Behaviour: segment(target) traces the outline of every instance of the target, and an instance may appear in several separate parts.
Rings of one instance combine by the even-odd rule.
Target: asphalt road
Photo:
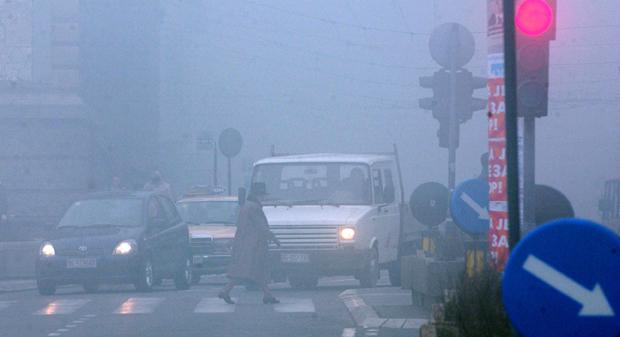
[[[107,287],[94,294],[87,294],[79,287],[61,288],[55,296],[41,296],[35,291],[0,294],[0,337],[60,336],[64,337],[81,336],[95,337],[118,336],[187,337],[193,336],[236,337],[308,337],[353,336],[354,325],[345,306],[337,295],[346,289],[358,287],[358,283],[352,278],[335,278],[323,279],[316,290],[292,290],[286,283],[273,285],[276,295],[283,303],[275,305],[263,305],[261,292],[249,291],[242,287],[237,287],[232,296],[238,300],[236,305],[226,305],[215,296],[225,280],[220,277],[203,278],[202,283],[186,291],[176,291],[172,285],[166,284],[150,293],[140,293],[127,286]]]

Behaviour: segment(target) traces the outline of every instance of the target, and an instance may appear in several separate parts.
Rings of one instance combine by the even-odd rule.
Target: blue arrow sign
[[[485,234],[488,230],[489,226],[488,199],[489,187],[488,182],[480,179],[471,179],[462,183],[456,188],[451,197],[450,208],[452,217],[455,223],[464,231],[472,235],[478,235]]]
[[[586,220],[563,219],[542,226],[525,237],[515,248],[511,254],[505,271],[502,288],[505,307],[512,322],[519,332],[525,337],[556,336],[582,336],[615,337],[620,336],[620,237],[602,226]]]

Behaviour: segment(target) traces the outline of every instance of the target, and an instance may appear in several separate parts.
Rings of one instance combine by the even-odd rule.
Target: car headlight
[[[114,255],[128,255],[134,253],[137,249],[137,245],[135,241],[133,240],[125,240],[118,243],[113,252]]]
[[[40,255],[44,257],[50,257],[55,256],[55,250],[54,246],[50,243],[48,242],[44,242],[46,243],[43,243],[40,249]]]
[[[339,229],[339,238],[344,241],[350,241],[355,239],[356,232],[354,228],[348,227],[344,227]]]

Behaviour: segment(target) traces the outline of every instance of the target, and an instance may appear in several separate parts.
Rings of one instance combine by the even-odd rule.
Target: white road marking
[[[344,337],[355,337],[356,331],[356,329],[354,328],[345,328],[343,331],[341,336]]]
[[[315,307],[312,299],[296,298],[280,298],[281,303],[273,305],[276,312],[297,313],[301,313],[305,312],[310,313],[315,312]]]
[[[132,297],[134,298],[130,298],[123,303],[122,303],[120,307],[115,310],[116,314],[126,315],[131,314],[147,314],[152,313],[155,309],[163,300],[163,298]]]
[[[61,333],[53,332],[54,333],[49,333],[48,336],[50,337],[61,336]]]
[[[194,313],[234,313],[236,306],[236,304],[231,305],[226,303],[221,299],[212,297],[213,298],[204,298],[199,302],[194,311]],[[238,302],[238,298],[232,298],[234,302]]]
[[[76,311],[91,301],[87,299],[81,299],[69,300],[65,299],[63,300],[56,300],[51,302],[45,307],[34,313],[37,315],[57,315],[70,314]]]
[[[13,301],[0,301],[0,310],[3,310],[7,308],[14,303],[16,303]]]
[[[66,328],[60,328],[62,329],[58,329],[57,332],[64,333],[62,332],[67,332],[70,330]]]

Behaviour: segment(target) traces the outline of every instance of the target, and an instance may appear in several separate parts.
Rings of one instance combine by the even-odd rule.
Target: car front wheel
[[[154,277],[153,266],[150,258],[145,258],[143,262],[141,263],[139,272],[138,273],[138,277],[135,283],[135,287],[140,291],[145,292],[151,291],[154,283]]]
[[[39,294],[45,296],[54,295],[56,291],[56,285],[54,282],[50,281],[41,280],[37,280],[37,286]]]
[[[192,261],[190,257],[186,257],[183,265],[181,269],[177,273],[174,279],[175,287],[180,290],[184,290],[189,289],[192,281]]]

